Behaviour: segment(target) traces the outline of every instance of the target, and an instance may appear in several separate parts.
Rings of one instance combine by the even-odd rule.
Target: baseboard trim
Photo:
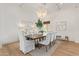
[[[68,40],[76,43],[79,43],[79,41],[75,40]]]
[[[74,41],[75,43],[79,43],[79,41]]]
[[[79,41],[73,40],[68,40],[76,43],[79,43]]]

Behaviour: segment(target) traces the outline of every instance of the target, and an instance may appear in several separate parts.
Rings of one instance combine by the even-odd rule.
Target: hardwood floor
[[[56,48],[56,50],[50,55],[53,56],[78,56],[79,54],[79,44],[72,42],[65,41],[61,41],[60,45]],[[2,49],[0,49],[0,56],[31,56],[31,54],[28,54],[24,55],[19,49],[19,43],[17,41],[16,43],[12,43],[10,44],[4,45]],[[51,52],[52,52],[52,51],[51,50]]]
[[[79,44],[77,43],[65,41],[61,41],[63,42],[60,44],[52,55],[55,56],[79,56]]]
[[[2,49],[0,49],[0,56],[32,56],[30,54],[26,54],[24,55],[19,49],[19,43],[17,42],[13,43],[5,45],[4,45]]]

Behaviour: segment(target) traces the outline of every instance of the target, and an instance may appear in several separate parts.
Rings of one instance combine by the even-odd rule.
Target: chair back
[[[55,32],[50,32],[51,34],[51,41],[52,43],[55,39]]]
[[[26,40],[26,39],[22,31],[18,31],[18,33],[19,41],[22,42]]]
[[[51,33],[48,32],[46,36],[46,40],[49,44],[51,41],[51,37],[52,37]]]
[[[31,40],[27,40],[27,38],[25,37],[23,32],[22,31],[18,31],[18,34],[20,46],[20,51],[21,49],[24,54],[34,49],[35,49],[35,42]]]
[[[55,38],[55,33],[53,32],[48,32],[46,36],[46,40],[51,41],[49,42],[53,42],[53,41]]]

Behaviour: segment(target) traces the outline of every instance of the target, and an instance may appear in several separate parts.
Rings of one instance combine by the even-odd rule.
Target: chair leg
[[[52,43],[54,46],[56,42],[56,41],[55,39]]]
[[[52,45],[52,42],[50,42],[49,47],[49,49]]]
[[[46,50],[47,53],[48,51],[48,50],[47,46],[45,46]]]

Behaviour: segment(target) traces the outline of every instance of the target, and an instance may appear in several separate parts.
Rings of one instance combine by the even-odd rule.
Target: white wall
[[[68,35],[71,41],[79,41],[79,8],[75,8],[71,6],[71,7],[68,6],[67,8],[63,7],[60,11],[58,11],[56,16],[58,17],[53,18],[57,21],[63,21],[63,20],[67,21],[67,30],[66,31],[58,32],[65,35]]]
[[[16,23],[18,18],[17,15],[18,15],[17,12],[17,5],[15,4],[0,4],[0,9],[1,9],[0,13],[1,11],[0,15],[1,19],[0,18],[1,22],[1,26],[0,29],[1,27],[0,36],[0,40],[2,43],[3,44],[12,42],[17,41],[17,35],[16,37],[17,33],[16,30],[17,28]]]
[[[36,15],[36,12],[39,7],[40,4],[23,4],[23,6],[20,4],[0,4],[0,43],[2,40],[3,44],[13,42],[18,40],[17,37],[17,25],[20,20],[26,20],[26,23],[31,22],[31,23],[35,23],[37,20],[38,19]],[[64,35],[68,35],[70,38],[70,40],[75,41],[79,41],[78,34],[79,36],[79,31],[78,33],[79,29],[79,19],[78,21],[79,17],[79,8],[75,8],[74,9],[73,4],[64,4],[62,9],[60,10],[58,10],[56,6],[54,5],[56,4],[48,4],[46,5],[48,12],[48,17],[49,15],[51,16],[47,18],[43,18],[51,21],[50,28],[49,26],[51,32],[52,31],[56,31],[56,22],[62,21],[66,20],[64,21],[67,21],[67,30],[65,31],[56,32]]]

